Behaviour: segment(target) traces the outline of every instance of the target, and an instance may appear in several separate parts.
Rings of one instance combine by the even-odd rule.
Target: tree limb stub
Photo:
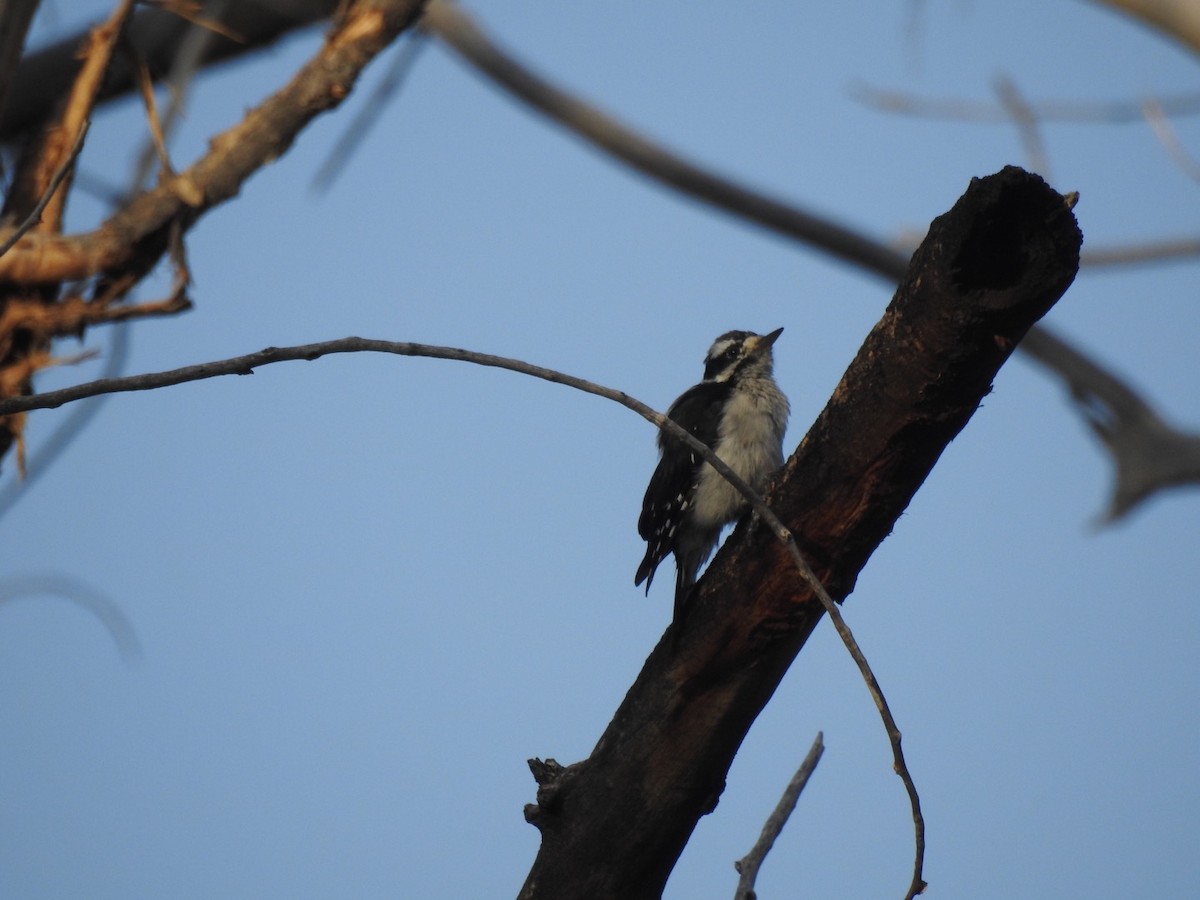
[[[949,442],[961,430],[991,387],[992,379],[1025,333],[1061,296],[1076,275],[1081,236],[1067,202],[1037,177],[1012,167],[973,182],[952,210],[934,221],[885,315],[869,335],[829,402],[780,474],[767,500],[789,528],[822,581],[839,601],[849,594],[866,560],[889,532]],[[744,521],[716,557],[693,596],[686,628],[676,642],[660,642],[587,761],[542,772],[538,804],[526,807],[526,818],[543,833],[540,851],[520,895],[521,900],[580,898],[657,898],[700,816],[714,808],[737,748],[823,613],[773,535]]]

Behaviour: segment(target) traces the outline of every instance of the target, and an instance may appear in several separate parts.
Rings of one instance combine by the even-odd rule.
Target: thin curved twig
[[[150,390],[225,375],[251,375],[259,366],[291,360],[314,360],[327,355],[355,352],[373,352],[461,361],[489,367],[505,369],[560,384],[616,402],[637,413],[697,453],[745,498],[748,503],[784,546],[806,584],[813,590],[859,669],[883,721],[892,748],[895,771],[905,785],[912,810],[916,847],[913,878],[906,898],[911,898],[925,890],[922,875],[925,844],[924,823],[918,792],[906,764],[901,745],[901,734],[878,682],[837,605],[803,557],[791,533],[759,495],[707,446],[666,416],[625,393],[577,377],[514,359],[450,347],[352,337],[289,347],[270,347],[247,355],[159,372],[93,381],[63,389],[0,401],[0,416],[37,409],[50,408],[101,394]]]
[[[793,811],[801,794],[824,752],[823,733],[819,731],[806,757],[786,788],[777,805],[767,820],[758,839],[748,854],[735,863],[735,868],[740,875],[733,900],[755,900],[754,886],[761,866]]]
[[[13,233],[0,243],[0,258],[6,253],[28,232],[41,223],[43,212],[58,189],[71,172],[78,157],[83,148],[90,125],[90,120],[84,120],[66,157],[55,171],[41,197],[30,212]]]
[[[122,659],[127,662],[135,662],[142,657],[142,649],[137,634],[129,620],[115,601],[87,583],[60,573],[46,573],[7,578],[0,582],[0,604],[24,597],[38,595],[58,596],[92,613],[101,623],[112,638]]]

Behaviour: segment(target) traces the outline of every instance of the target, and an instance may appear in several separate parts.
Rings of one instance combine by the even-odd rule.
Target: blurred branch
[[[107,395],[98,395],[74,406],[68,418],[64,421],[30,453],[21,477],[12,479],[0,489],[0,519],[8,514],[18,501],[26,496],[32,487],[58,460],[80,432],[93,420],[105,401]],[[116,378],[121,372],[129,358],[131,322],[118,322],[110,331],[112,336],[100,379]]]
[[[1183,432],[1168,424],[1131,388],[1044,328],[1029,334],[1022,346],[1037,363],[1047,366],[1064,381],[1079,412],[1115,460],[1115,478],[1109,507],[1099,519],[1099,524],[1111,523],[1123,517],[1152,495],[1170,487],[1200,484],[1200,433]]]
[[[427,6],[421,24],[474,67],[536,109],[637,170],[684,193],[791,238],[816,246],[835,256],[877,272],[887,272],[894,282],[904,271],[906,260],[885,246],[831,220],[791,206],[700,167],[649,140],[606,113],[549,83],[498,47],[463,10],[446,0],[435,0]]]
[[[1081,265],[1086,268],[1093,268],[1187,260],[1200,256],[1200,238],[1179,238],[1136,244],[1130,244],[1086,250],[1081,254]]]
[[[312,188],[320,193],[327,190],[346,166],[353,152],[359,146],[386,106],[398,93],[426,42],[424,33],[417,29],[407,43],[398,48],[392,63],[363,106],[339,138],[335,146],[315,174],[312,181]]]
[[[185,107],[193,80],[203,64],[206,55],[220,33],[211,28],[194,25],[181,36],[179,47],[166,78],[171,100],[156,129],[152,128],[151,135],[138,158],[126,196],[131,196],[142,189],[152,170],[156,159],[168,168],[166,142]],[[145,58],[138,56],[138,77],[141,82],[145,71],[145,81],[140,85],[148,110],[153,110],[155,106],[152,83],[153,75]],[[219,20],[233,0],[209,0],[208,13]],[[130,50],[136,55],[136,47]]]
[[[340,0],[240,0],[231,3],[209,0],[204,15],[228,34],[236,34],[240,41],[219,35],[205,49],[199,65],[207,65],[259,50],[292,31],[331,16]],[[77,55],[82,36],[74,36],[26,56],[16,68],[9,90],[9,103],[0,122],[0,142],[9,142],[41,122],[73,82],[80,65]],[[191,28],[190,22],[164,9],[146,9],[134,14],[126,35],[132,49],[146,59],[153,74],[171,71]],[[136,83],[134,69],[125,59],[116,62],[97,100],[103,103],[133,91]]]
[[[328,35],[320,51],[298,71],[285,87],[246,114],[241,122],[212,140],[208,151],[189,168],[136,197],[93,232],[65,237],[24,236],[0,262],[0,279],[25,283],[87,278],[100,272],[132,266],[144,268],[161,256],[167,231],[174,221],[187,229],[207,211],[233,197],[252,174],[287,150],[301,130],[317,115],[337,105],[347,96],[365,65],[414,21],[420,0],[365,0],[352,6],[341,24]],[[0,228],[0,239],[8,234]]]
[[[16,70],[22,55],[29,27],[41,0],[5,0],[0,6],[0,125],[5,121],[10,90]]]
[[[63,143],[87,130],[101,85],[111,66],[117,46],[133,7],[133,0],[122,0],[107,21],[91,33],[83,51],[83,64],[69,94],[61,120],[58,124]],[[61,233],[70,185],[69,180],[61,189],[53,194],[45,218],[37,230],[49,235]],[[58,140],[47,141],[47,150],[39,162],[40,166],[56,165],[71,158],[69,147],[63,147]],[[68,180],[73,167],[68,167]]]
[[[1036,111],[1023,95],[1015,82],[1005,74],[995,78],[994,88],[1011,121],[1015,124],[1031,168],[1049,180],[1051,176],[1049,158]]]
[[[759,869],[795,808],[799,798],[824,751],[822,731],[818,733],[806,757],[788,785],[776,807],[768,818],[757,841],[749,853],[734,865],[740,876],[733,900],[756,900],[754,888]]]
[[[1161,103],[1153,99],[1148,99],[1143,104],[1143,114],[1159,141],[1178,168],[1188,177],[1194,181],[1200,181],[1200,162],[1185,148]]]
[[[1149,122],[1169,154],[1189,177],[1200,178],[1200,165],[1183,147],[1169,121],[1169,117],[1200,114],[1200,94],[1187,94],[1171,98],[1096,104],[1066,101],[1032,102],[1022,97],[1010,80],[1002,77],[996,84],[1001,100],[999,105],[963,100],[921,98],[911,94],[859,85],[851,89],[851,95],[865,105],[890,113],[941,119],[992,123],[1017,122],[1026,151],[1035,169],[1048,173],[1049,161],[1037,124],[1053,121],[1108,124]],[[1085,268],[1112,267],[1191,259],[1200,256],[1200,238],[1185,237],[1141,243],[1084,249],[1080,264]]]
[[[58,596],[86,610],[95,616],[112,638],[122,659],[127,662],[134,662],[141,658],[142,650],[135,630],[116,602],[91,586],[75,578],[55,573],[42,574],[8,578],[0,581],[0,605],[26,596],[43,595]]]
[[[887,113],[925,118],[1000,124],[1010,120],[1012,115],[1003,104],[948,98],[926,98],[905,92],[858,84],[849,89],[849,96],[864,105]],[[1040,122],[1064,122],[1086,124],[1137,124],[1144,121],[1143,100],[1098,102],[1078,101],[1028,101],[1029,109]],[[1200,94],[1190,93],[1157,100],[1166,113],[1175,116],[1188,116],[1200,114]]]
[[[43,212],[60,186],[72,171],[79,154],[82,151],[91,122],[85,121],[79,130],[68,153],[50,179],[40,198],[26,217],[6,239],[0,243],[0,257],[8,252],[22,236],[41,223]]]

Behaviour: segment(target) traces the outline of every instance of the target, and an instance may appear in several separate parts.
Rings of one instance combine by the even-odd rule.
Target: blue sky
[[[620,407],[553,385],[451,362],[357,355],[265,367],[254,375],[112,398],[59,463],[0,519],[3,575],[15,581],[74,578],[117,604],[141,641],[141,660],[126,663],[96,618],[60,597],[23,595],[0,605],[0,717],[7,740],[0,775],[0,894],[7,898],[514,897],[538,848],[520,812],[535,794],[527,757],[585,758],[672,614],[668,579],[645,598],[631,581],[643,549],[634,525],[655,456],[652,428]],[[890,699],[927,815],[930,897],[1190,897],[1200,891],[1196,579],[1200,497],[1193,489],[1157,499],[1111,530],[1089,527],[1106,502],[1111,467],[1053,380],[1017,356],[864,571],[844,610]],[[194,311],[132,328],[131,373],[348,335],[448,344],[527,359],[622,389],[660,408],[699,377],[707,344],[728,328],[786,329],[776,348],[778,378],[794,406],[787,449],[798,443],[891,294],[878,280],[650,185],[519,106],[433,45],[330,192],[308,187],[366,91],[304,133],[294,148],[190,234]],[[991,100],[1000,73],[1035,99],[1132,100],[1196,90],[1195,58],[1095,4],[1037,2],[856,5],[496,2],[467,7],[526,62],[696,160],[888,240],[919,231],[954,202],[971,177],[1028,162],[1012,126],[933,122],[882,115],[848,98],[860,82],[927,96]],[[672,900],[733,896],[734,870],[819,729],[828,750],[758,880],[759,896],[902,897],[911,866],[911,822],[882,727],[852,662],[823,622],[742,747],[717,810],[701,821],[666,890]],[[1169,418],[1197,427],[1195,263],[1083,273],[1047,321],[1144,391]],[[1077,192],[1086,248],[1196,233],[1196,184],[1174,167],[1145,124],[1048,127],[1051,183]],[[314,31],[202,79],[171,151],[182,166],[316,50]],[[132,102],[98,116],[82,161],[86,172],[118,183],[145,123]],[[105,4],[56,4],[38,39],[62,33]],[[104,208],[79,194],[70,209],[71,228],[90,228]],[[33,413],[28,434],[34,452],[66,411]],[[100,362],[45,374],[44,389],[94,377]],[[1200,152],[1196,122],[1179,120],[1181,139]],[[110,334],[96,329],[82,345],[106,351]],[[140,296],[166,292],[165,274]]]

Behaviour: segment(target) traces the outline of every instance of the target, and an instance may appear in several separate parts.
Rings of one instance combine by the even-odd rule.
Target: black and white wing
[[[658,441],[661,452],[661,458],[647,488],[638,525],[639,535],[648,542],[646,554],[636,573],[634,585],[640,585],[644,579],[648,591],[657,567],[665,557],[676,550],[676,535],[687,514],[687,506],[703,460],[689,448],[660,430]],[[702,382],[689,389],[674,402],[667,412],[668,417],[687,429],[693,436],[710,447],[716,444],[721,411],[730,392],[730,384],[722,382]]]

